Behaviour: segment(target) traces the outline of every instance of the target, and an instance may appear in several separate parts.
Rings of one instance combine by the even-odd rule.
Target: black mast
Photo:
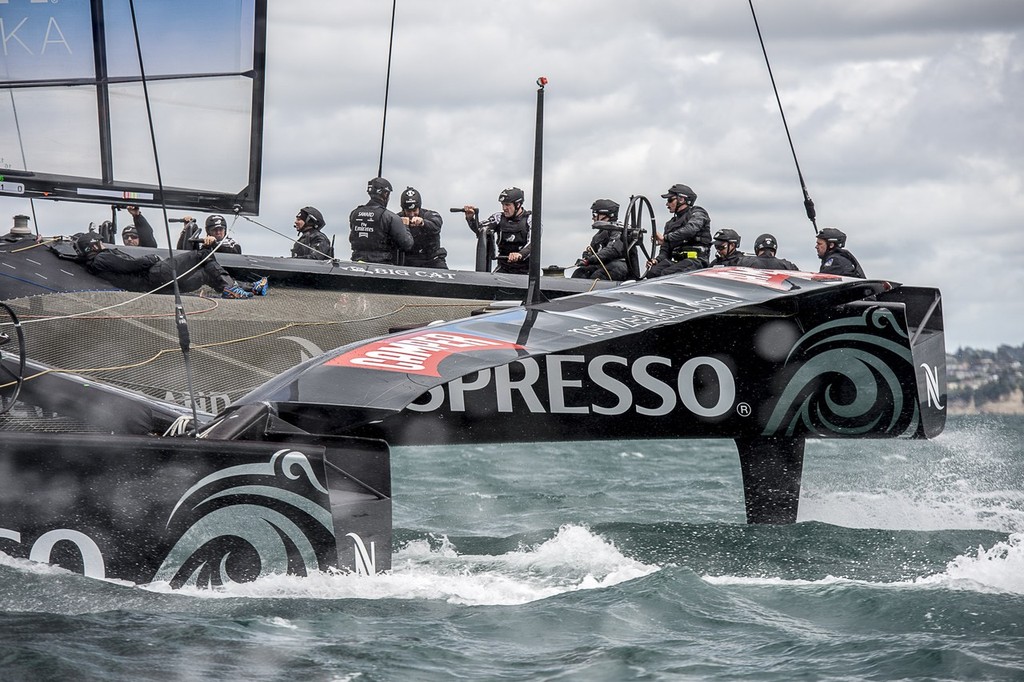
[[[748,0],[756,29],[780,113],[798,175],[804,199],[804,204],[807,216],[817,233],[816,216],[814,203],[810,196],[803,178],[791,136],[789,131],[781,101],[772,71],[761,32],[758,23],[752,0]]]
[[[541,273],[541,251],[542,223],[541,211],[542,203],[543,147],[543,124],[544,90],[549,79],[542,76],[536,80],[538,87],[537,93],[536,118],[535,151],[532,206],[529,267],[529,280],[526,303],[531,304],[538,303],[546,300],[541,291],[540,281]]]
[[[394,32],[397,0],[393,0],[387,67],[385,91],[385,97],[383,111],[380,150],[377,177],[383,177],[383,162],[386,128],[387,111],[389,91],[391,66],[394,40]]]

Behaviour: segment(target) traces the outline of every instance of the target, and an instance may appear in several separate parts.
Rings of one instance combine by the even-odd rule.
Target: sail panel
[[[166,204],[171,208],[258,213],[261,166],[266,17],[266,0],[190,0],[174,3],[144,0],[134,2],[160,171],[158,178],[129,2],[125,0],[93,1],[103,19],[93,24],[90,3],[5,3],[0,25],[5,51],[0,56],[0,195],[108,203]]]
[[[179,187],[196,186],[223,193],[233,193],[247,183],[247,168],[238,163],[238,158],[248,158],[250,109],[253,87],[250,79],[238,76],[212,79],[157,81],[148,85],[163,181],[166,185]],[[130,83],[110,86],[110,114],[113,157],[113,175],[115,182],[133,181],[155,186],[157,181],[148,129],[131,124],[146,115],[141,83]]]
[[[0,172],[29,168],[43,168],[61,175],[95,177],[100,173],[100,164],[96,151],[99,145],[95,88],[88,86],[59,88],[36,88],[3,93],[0,97]]]

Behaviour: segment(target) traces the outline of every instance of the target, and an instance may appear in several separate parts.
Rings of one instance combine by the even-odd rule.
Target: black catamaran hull
[[[390,479],[386,444],[658,438],[732,438],[738,446],[748,521],[758,523],[794,522],[797,514],[804,438],[929,438],[944,426],[945,376],[941,305],[938,290],[821,275],[726,268],[668,277],[475,316],[352,343],[287,370],[237,402],[208,425],[203,439],[161,438],[136,434],[161,432],[180,409],[138,396],[151,418],[123,420],[111,435],[7,434],[0,448],[8,491],[0,504],[0,549],[12,555],[49,561],[94,575],[140,582],[207,585],[254,578],[272,571],[300,574],[337,567],[370,572],[387,568],[390,555]],[[53,410],[87,421],[98,419],[81,406],[128,399],[126,391],[99,400],[71,376],[50,373],[47,380],[68,382],[64,388],[26,383],[18,404],[22,412]],[[56,405],[45,397],[54,389],[77,397]]]

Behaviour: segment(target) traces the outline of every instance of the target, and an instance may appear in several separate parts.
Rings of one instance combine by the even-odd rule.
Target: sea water
[[[451,447],[395,448],[392,458],[396,547],[393,570],[385,575],[319,574],[304,578],[279,576],[211,591],[101,582],[0,554],[0,680],[563,680],[1024,679],[1024,418],[1020,417],[954,418],[935,441],[809,441],[798,524],[783,526],[745,526],[738,460],[731,441],[629,441]]]

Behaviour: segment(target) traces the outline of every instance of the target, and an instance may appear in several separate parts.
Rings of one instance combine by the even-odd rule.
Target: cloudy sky
[[[543,264],[570,265],[591,236],[589,204],[596,198],[612,198],[625,206],[632,194],[652,198],[660,223],[669,217],[659,196],[676,181],[692,185],[716,228],[736,228],[748,249],[758,234],[772,231],[781,243],[780,254],[808,270],[817,270],[813,227],[805,216],[799,184],[747,0],[634,1],[602,0],[398,0],[383,169],[398,191],[412,184],[445,219],[443,238],[452,267],[471,268],[474,246],[464,220],[446,209],[472,202],[488,212],[498,209],[497,194],[508,185],[524,188],[531,203],[537,77],[546,75]],[[1024,343],[1024,259],[1018,250],[1024,219],[1024,4],[1016,0],[894,0],[861,4],[840,0],[762,0],[755,5],[804,178],[817,208],[819,227],[840,226],[869,276],[942,289],[948,349]],[[377,174],[392,3],[379,0],[270,2],[267,92],[261,222],[290,236],[295,209],[309,203],[321,209],[347,258],[347,213],[365,199],[366,180]],[[235,235],[248,253],[287,254],[290,242],[254,224],[238,222]],[[104,220],[103,209],[35,203],[42,231],[54,222]],[[3,198],[0,215],[28,212],[27,201]]]

